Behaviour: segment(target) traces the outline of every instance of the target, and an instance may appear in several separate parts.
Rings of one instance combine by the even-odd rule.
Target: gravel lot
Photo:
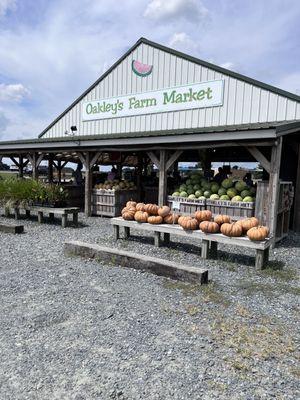
[[[35,218],[19,222],[25,224],[26,234],[16,236],[0,233],[1,310],[0,315],[0,400],[29,400],[138,399],[300,399],[298,388],[300,374],[298,346],[300,235],[292,235],[270,254],[270,268],[262,272],[255,271],[253,253],[236,248],[230,253],[220,245],[220,260],[202,261],[199,255],[199,246],[189,243],[181,244],[175,239],[169,248],[154,248],[151,237],[134,237],[127,241],[114,242],[109,219],[95,218],[86,219],[80,214],[81,228],[61,228],[60,223],[38,225]],[[80,240],[104,244],[185,263],[209,268],[210,284],[201,287],[185,284],[153,275],[89,260],[63,257],[63,242],[67,240]]]

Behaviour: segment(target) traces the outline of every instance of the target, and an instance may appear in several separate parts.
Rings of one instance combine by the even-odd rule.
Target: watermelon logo
[[[150,75],[152,71],[153,67],[153,65],[149,65],[145,64],[142,63],[137,60],[133,60],[132,63],[132,69],[135,74],[139,76],[144,77]]]

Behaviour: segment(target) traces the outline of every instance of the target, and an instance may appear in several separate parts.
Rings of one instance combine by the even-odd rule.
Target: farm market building
[[[155,164],[159,171],[158,202],[165,203],[167,194],[167,173],[179,161],[205,161],[259,161],[268,177],[266,204],[256,204],[258,208],[267,208],[267,220],[272,232],[276,232],[280,180],[291,181],[294,187],[294,200],[291,225],[300,232],[300,97],[296,95],[182,53],[142,38],[131,48],[105,73],[60,115],[36,139],[0,142],[0,155],[13,158],[21,170],[27,162],[32,163],[34,176],[42,159],[49,160],[49,170],[60,167],[67,161],[82,162],[86,168],[85,191],[85,213],[91,215],[92,169],[95,164],[114,163],[129,165],[129,159],[134,160],[139,172],[149,163]]]

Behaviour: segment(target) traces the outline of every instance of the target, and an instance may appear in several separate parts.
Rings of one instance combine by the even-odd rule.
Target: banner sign
[[[154,113],[159,113],[192,109],[197,109],[207,107],[219,106],[223,104],[223,92],[224,80],[215,80],[211,81],[198,83],[170,88],[123,96],[98,100],[85,102],[82,105],[82,117],[83,121],[104,119],[120,117],[140,115]]]

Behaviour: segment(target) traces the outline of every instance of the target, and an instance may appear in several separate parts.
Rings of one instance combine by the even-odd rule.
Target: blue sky
[[[60,113],[129,48],[142,36],[147,38],[295,93],[300,94],[300,0],[179,0],[124,0],[120,2],[101,0],[0,0],[0,140],[8,140],[18,138],[35,137]]]

